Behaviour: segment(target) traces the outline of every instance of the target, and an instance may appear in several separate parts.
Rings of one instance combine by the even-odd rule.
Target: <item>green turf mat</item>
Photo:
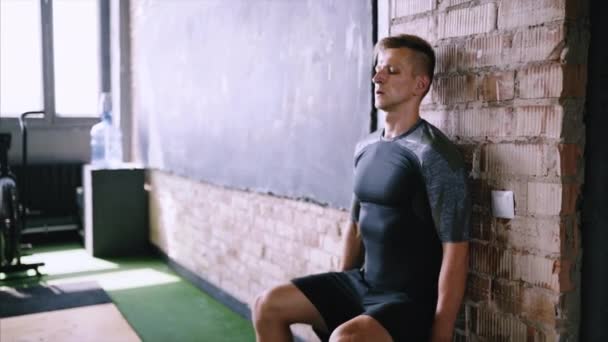
[[[238,342],[255,341],[254,332],[250,322],[215,300],[172,271],[160,257],[152,255],[142,257],[102,259],[90,257],[80,244],[71,242],[46,245],[36,245],[31,255],[24,258],[24,262],[43,262],[47,264],[40,270],[46,275],[39,279],[34,277],[4,280],[0,282],[0,286],[21,286],[25,284],[54,284],[75,281],[97,281],[108,294],[133,328],[145,342],[164,341],[185,342],[189,341]]]

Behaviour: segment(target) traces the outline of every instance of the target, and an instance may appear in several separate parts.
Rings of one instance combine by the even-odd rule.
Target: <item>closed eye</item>
[[[382,69],[386,68],[389,74],[397,74],[399,73],[398,69],[393,66],[389,65],[387,66],[382,67],[380,66],[376,66],[375,68],[375,72],[377,73],[381,71]]]

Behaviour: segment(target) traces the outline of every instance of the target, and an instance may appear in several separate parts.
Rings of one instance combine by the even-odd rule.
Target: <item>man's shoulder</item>
[[[358,156],[365,148],[374,143],[379,141],[381,136],[382,130],[377,130],[373,132],[368,134],[363,138],[357,142],[355,149],[355,156]]]
[[[400,141],[403,146],[415,153],[422,165],[432,165],[438,162],[447,162],[450,168],[454,169],[463,167],[464,163],[460,152],[455,143],[440,130],[440,129],[423,119],[423,121],[415,131]]]

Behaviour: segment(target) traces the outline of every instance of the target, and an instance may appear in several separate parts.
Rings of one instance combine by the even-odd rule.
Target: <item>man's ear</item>
[[[421,74],[416,77],[416,93],[420,95],[425,94],[425,93],[427,89],[430,85],[430,79],[427,75]]]

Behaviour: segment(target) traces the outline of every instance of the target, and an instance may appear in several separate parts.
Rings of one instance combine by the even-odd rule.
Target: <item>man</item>
[[[470,201],[466,185],[466,173],[462,159],[455,147],[437,128],[420,118],[419,109],[422,99],[427,93],[433,78],[435,55],[430,45],[421,38],[409,34],[382,39],[376,46],[376,65],[374,78],[376,107],[386,112],[385,128],[358,143],[355,153],[354,199],[351,213],[352,221],[345,233],[341,272],[331,272],[293,279],[291,283],[274,288],[255,299],[254,320],[258,342],[291,341],[290,323],[310,323],[319,336],[330,341],[434,341],[451,341],[455,322],[465,288],[468,260]]]

